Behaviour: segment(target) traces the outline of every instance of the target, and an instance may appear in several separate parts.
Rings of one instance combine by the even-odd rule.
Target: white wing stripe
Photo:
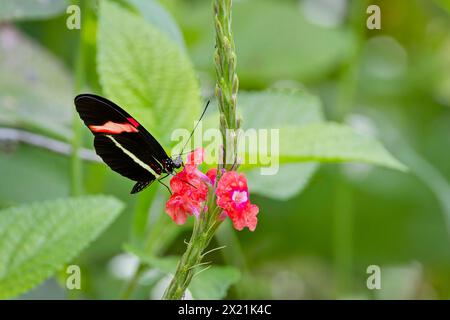
[[[111,136],[110,135],[106,135],[107,137],[113,141],[113,143],[127,155],[136,163],[143,168],[148,171],[152,174],[157,178],[161,176],[155,172],[151,167],[143,162],[132,153],[128,150],[126,149]]]

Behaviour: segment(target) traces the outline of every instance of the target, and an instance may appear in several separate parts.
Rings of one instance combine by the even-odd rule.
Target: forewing
[[[142,142],[146,145],[142,147],[149,150],[155,159],[162,163],[164,159],[170,159],[166,152],[155,138],[129,114],[113,102],[103,97],[91,94],[80,94],[75,99],[76,108],[81,118],[94,135],[109,134],[114,135],[124,133],[137,133],[143,137]]]
[[[75,101],[76,108],[82,120],[95,136],[94,145],[97,153],[104,161],[109,166],[115,171],[126,177],[136,181],[143,182],[152,181],[160,176],[165,170],[163,163],[171,161],[161,146],[151,134],[132,117],[122,109],[111,101],[99,96],[88,94],[76,96]]]

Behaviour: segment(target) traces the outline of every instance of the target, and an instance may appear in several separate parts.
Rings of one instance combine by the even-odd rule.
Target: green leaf
[[[330,122],[313,124],[299,128],[293,127],[280,129],[280,163],[317,161],[324,162],[359,162],[382,166],[403,171],[408,170],[405,166],[393,157],[378,141],[373,138],[359,134],[353,129],[347,126]]]
[[[225,297],[230,286],[238,282],[241,276],[239,271],[237,268],[229,266],[215,266],[197,275],[193,280],[189,287],[192,295],[195,299],[204,300],[217,300]]]
[[[280,200],[286,200],[293,197],[299,193],[308,185],[309,181],[317,170],[319,166],[319,164],[315,162],[311,162],[307,163],[290,163],[281,165],[276,175],[262,175],[259,168],[250,170],[246,170],[246,176],[248,181],[249,189],[253,193]]]
[[[46,1],[38,0],[2,0],[0,8],[0,21],[18,20],[25,19],[42,19],[51,17],[60,14],[65,11],[69,3],[67,0],[44,0]]]
[[[450,184],[446,179],[433,165],[414,150],[406,143],[397,152],[398,156],[410,167],[412,172],[433,192],[442,209],[444,219],[446,223],[448,232],[450,235]]]
[[[14,28],[6,25],[0,27],[0,124],[4,125],[24,128],[30,130],[44,132],[56,137],[68,139],[71,135],[70,124],[72,116],[73,96],[73,88],[70,76],[65,68],[54,56],[34,42],[27,38]]]
[[[122,106],[145,126],[158,139],[168,145],[170,141],[170,133],[177,128],[192,128],[193,124],[200,112],[200,99],[198,83],[192,66],[188,58],[176,43],[143,18],[128,11],[115,4],[108,1],[101,1],[98,38],[98,70],[105,95]]]
[[[147,255],[142,252],[138,252],[137,250],[133,249],[129,246],[125,247],[129,252],[134,254],[138,256],[141,261],[149,266],[157,269],[164,273],[168,274],[171,273],[175,273],[176,268],[179,258],[180,257],[174,256],[158,257]]]
[[[345,57],[352,46],[351,35],[343,29],[322,27],[309,22],[305,18],[304,14],[299,10],[297,2],[274,3],[269,1],[258,1],[258,5],[248,1],[242,3],[241,10],[235,9],[236,15],[234,21],[238,21],[241,28],[236,30],[236,47],[247,49],[239,51],[239,64],[246,67],[240,73],[241,80],[263,84],[278,80],[291,79],[306,80],[317,79],[324,75],[339,64]],[[305,39],[315,39],[309,42],[305,46]],[[261,30],[265,30],[263,36],[255,36],[261,34]]]
[[[236,1],[233,5],[233,32],[238,53],[238,72],[240,81],[245,87],[258,88],[266,87],[276,81],[289,79],[303,81],[317,80],[322,78],[346,59],[354,44],[354,39],[351,33],[343,28],[336,28],[322,27],[308,21],[300,10],[298,1]],[[212,70],[213,66],[211,59],[214,48],[210,45],[214,35],[211,26],[211,7],[203,2],[197,2],[193,10],[193,4],[185,5],[185,9],[179,15],[183,29],[186,34],[186,42],[196,65],[202,69]]]
[[[114,198],[105,196],[86,196],[86,197],[48,201],[14,207],[0,211],[0,268],[0,299],[15,297],[39,284],[75,257],[108,226],[112,223],[122,209],[124,205]]]
[[[2,186],[8,186],[0,188],[0,207],[4,207],[27,202],[41,201],[68,196],[70,191],[66,173],[70,171],[69,162],[64,156],[52,153],[42,149],[26,145],[22,145],[12,152],[0,152],[0,173]],[[45,180],[45,189],[41,186]]]
[[[163,32],[182,49],[185,50],[185,45],[182,33],[178,26],[176,22],[169,12],[164,9],[164,7],[159,4],[158,1],[152,0],[148,0],[144,1],[140,0],[125,0],[130,4],[139,11],[139,13],[153,25]]]
[[[305,92],[300,91],[294,92],[272,91],[264,92],[242,92],[239,96],[239,110],[244,120],[243,125],[244,129],[277,129],[284,126],[293,126],[300,127],[313,123],[322,121],[323,117],[320,100],[316,97]],[[261,175],[260,168],[249,169],[244,166],[243,169],[246,173],[250,189],[254,193],[281,200],[285,200],[294,196],[303,190],[319,166],[314,162],[308,163],[297,163],[281,164],[278,173],[274,175]],[[273,112],[276,108],[277,112]]]
[[[251,165],[245,163],[241,167],[246,173],[251,191],[275,199],[285,200],[296,195],[306,186],[318,167],[317,162],[362,162],[402,170],[407,169],[393,157],[389,153],[382,145],[373,138],[362,136],[349,127],[333,123],[326,123],[322,113],[320,100],[316,97],[305,92],[266,91],[268,92],[242,92],[239,96],[239,110],[243,119],[243,129],[279,129],[279,168],[276,174],[270,175],[261,175],[261,168],[265,167],[260,163]],[[206,121],[208,127],[218,122],[216,114],[209,117]],[[259,151],[251,149],[256,146],[249,146],[245,157],[255,156]]]
[[[450,2],[447,0],[435,0],[436,4],[440,6],[448,12],[446,13],[450,13]]]
[[[395,155],[410,168],[411,173],[417,177],[432,192],[442,208],[443,218],[447,225],[448,232],[450,235],[450,196],[450,184],[445,175],[431,162],[413,148],[410,143],[405,137],[393,120],[384,114],[377,112],[371,112],[372,119],[375,119],[383,140],[386,144],[395,147]],[[437,124],[437,134],[443,136],[447,136],[448,129],[443,131],[439,130],[440,126]],[[386,190],[385,184],[381,184],[383,190]],[[445,124],[442,128],[448,128]],[[446,119],[442,119],[444,124]]]
[[[194,276],[188,288],[195,299],[221,299],[225,297],[228,289],[230,286],[239,281],[240,277],[240,272],[237,268],[229,266],[213,266],[210,268],[201,272]],[[176,268],[179,257],[174,256],[162,257],[164,258],[158,257],[150,256],[135,248],[129,245],[124,248],[129,252],[137,256],[142,262],[167,274],[171,274],[175,273]]]
[[[273,128],[277,129],[283,126],[303,126],[311,123],[324,121],[321,103],[319,98],[304,91],[294,91],[290,92],[281,90],[272,90],[274,91],[250,92],[241,92],[238,97],[239,111],[242,116],[244,129],[254,128],[269,129]]]

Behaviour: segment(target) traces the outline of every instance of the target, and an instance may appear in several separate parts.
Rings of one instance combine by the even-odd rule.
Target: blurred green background
[[[273,89],[283,91],[307,90],[322,101],[325,118],[347,123],[358,131],[380,139],[389,151],[411,169],[406,173],[360,164],[323,164],[302,191],[300,186],[288,194],[264,191],[255,186],[251,201],[260,207],[259,222],[255,232],[234,232],[224,225],[217,238],[217,245],[227,244],[227,248],[214,254],[214,263],[238,266],[242,275],[226,294],[226,298],[299,299],[359,298],[364,299],[450,299],[450,2],[445,0],[391,0],[387,1],[303,0],[235,0],[233,12],[233,31],[235,36],[241,91]],[[81,87],[76,77],[80,31],[66,29],[66,1],[47,1],[49,8],[30,8],[31,15],[14,10],[5,5],[0,8],[0,129],[14,128],[61,141],[70,141],[74,92],[87,91],[102,93],[96,62],[97,2],[89,1],[89,16],[82,16],[85,40],[83,51],[85,70]],[[82,291],[66,292],[61,286],[58,276],[21,297],[26,298],[116,298],[132,275],[137,260],[122,250],[130,238],[136,207],[145,206],[146,199],[129,196],[130,182],[114,173],[102,164],[83,162],[83,191],[90,194],[111,194],[126,202],[126,209],[110,228],[75,260],[84,274]],[[71,195],[71,158],[20,141],[0,130],[0,208]],[[194,64],[204,98],[213,96],[215,77],[213,60],[214,38],[211,0],[168,0],[136,2],[138,12],[163,29],[187,54]],[[183,253],[183,240],[189,237],[191,226],[177,227],[163,213],[161,237],[156,251],[163,256]],[[158,297],[163,280],[149,270],[132,296],[138,298]],[[368,4],[377,4],[381,9],[381,30],[369,30],[365,28]],[[366,286],[368,265],[379,265],[382,271],[381,290],[369,290]],[[150,198],[152,211],[160,213],[167,191],[154,189]],[[265,109],[269,118],[272,114],[286,114],[287,118],[295,118],[298,114],[287,114],[281,103]],[[272,187],[282,190],[289,183],[289,173],[297,168],[287,168],[287,178]],[[83,128],[84,147],[91,148],[91,138]],[[200,112],[192,111],[193,120]]]

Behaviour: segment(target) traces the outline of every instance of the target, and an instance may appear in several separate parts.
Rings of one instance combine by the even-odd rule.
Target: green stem
[[[352,288],[351,284],[353,263],[353,198],[351,188],[346,184],[343,176],[338,176],[335,187],[333,221],[333,247],[334,269],[336,277],[335,293],[336,299],[348,293]],[[355,43],[347,63],[342,68],[338,85],[338,95],[334,115],[337,121],[343,121],[345,117],[352,109],[357,91],[358,79],[358,73],[362,48],[365,35],[365,10],[368,4],[367,0],[352,3],[350,20],[350,24],[355,36]]]
[[[151,205],[156,196],[158,189],[157,185],[152,188],[146,192],[139,195],[136,201],[135,208],[132,225],[131,234],[131,242],[140,246],[144,244],[146,233],[148,226],[149,213]]]
[[[254,284],[252,280],[252,276],[248,268],[247,262],[239,239],[236,234],[231,224],[227,223],[216,232],[215,238],[217,241],[219,246],[225,246],[221,252],[225,263],[237,267],[241,272],[242,276],[242,280],[239,286],[233,286],[231,289],[238,299],[244,298],[247,294],[247,286],[243,285],[244,281],[250,285],[248,287],[254,288]]]
[[[78,154],[81,142],[81,132],[79,124],[75,122],[79,122],[79,119],[75,119],[72,126],[73,130],[72,146],[71,169],[71,196],[77,196],[81,195],[82,191],[82,165],[81,160]]]
[[[82,135],[81,126],[81,122],[74,108],[73,109],[73,117],[72,128],[73,132],[72,143],[71,172],[71,196],[79,196],[82,192],[82,162],[79,156],[79,150],[81,146]],[[77,95],[84,88],[86,79],[85,70],[85,50],[86,36],[85,28],[81,27],[80,32],[78,48],[75,63],[75,85],[74,89]],[[87,17],[88,6],[84,4],[84,0],[80,0],[78,4],[83,10],[83,14]]]
[[[351,291],[352,287],[351,284],[353,260],[353,210],[352,205],[353,201],[352,192],[349,186],[343,181],[343,177],[338,177],[335,186],[334,208],[333,235],[334,266],[336,275],[335,296],[336,298],[340,298]]]
[[[127,284],[120,296],[120,299],[125,300],[129,300],[137,286],[142,274],[146,270],[146,266],[144,264],[140,263],[136,271],[131,279]]]
[[[179,262],[174,276],[169,286],[166,290],[162,298],[165,300],[178,300],[182,298],[195,273],[199,271],[196,267],[200,264],[203,258],[203,253],[209,244],[221,222],[218,218],[220,213],[219,208],[215,204],[216,196],[212,187],[209,190],[207,203],[209,210],[205,214],[201,214],[199,218],[195,220],[193,231],[185,252]]]
[[[136,247],[140,248],[146,246],[145,235],[148,225],[148,221],[150,209],[152,203],[156,195],[158,189],[155,185],[155,187],[145,193],[140,194],[137,199],[135,206],[134,214],[132,223],[131,234],[131,241]],[[146,269],[144,264],[140,262],[130,281],[126,283],[125,287],[119,297],[124,300],[128,300],[133,293],[137,285],[144,270]],[[150,231],[149,236],[153,233]],[[150,255],[154,252],[150,251]]]
[[[132,242],[137,248],[142,249],[145,254],[149,256],[154,256],[156,257],[162,254],[167,248],[185,228],[185,226],[182,227],[174,225],[167,216],[163,207],[160,206],[159,202],[152,201],[149,208],[147,210],[152,218],[148,225],[145,239],[139,239],[135,237],[132,237]],[[141,261],[136,271],[131,278],[126,284],[123,290],[120,294],[120,299],[128,299],[134,291],[143,273],[148,266]],[[139,205],[136,205],[137,207],[143,205],[143,202]]]
[[[189,285],[195,273],[199,271],[197,267],[201,262],[203,258],[202,254],[208,246],[214,234],[214,233],[220,222],[218,221],[207,229],[202,225],[203,219],[195,220],[194,229],[186,250],[179,262],[174,276],[169,286],[166,290],[162,298],[165,300],[177,300],[182,299],[185,291]]]
[[[237,149],[238,138],[236,130],[240,128],[240,121],[236,116],[238,84],[238,78],[236,72],[236,60],[235,47],[231,29],[231,14],[232,0],[214,0],[214,19],[216,35],[216,49],[214,58],[217,78],[216,93],[220,115],[220,128],[223,140],[223,156],[219,169],[223,168],[229,170],[236,169]],[[179,262],[174,276],[169,286],[162,297],[167,300],[181,299],[195,274],[202,271],[197,269],[203,258],[203,254],[221,223],[219,216],[221,209],[216,206],[215,186],[211,186],[208,192],[207,205],[208,211],[200,214],[199,218],[195,221],[193,232],[185,252]],[[220,180],[220,169],[219,172],[216,180]]]
[[[152,205],[159,188],[156,186],[145,193],[140,195],[136,202],[131,233],[131,242],[136,248],[143,249],[145,253],[151,256],[159,254],[158,249],[158,244],[162,241],[161,230],[165,225],[166,220],[164,214],[152,209]],[[120,294],[120,298],[126,300],[132,295],[143,273],[146,269],[146,264],[140,261],[136,270],[131,278],[126,284],[123,290]],[[149,224],[149,215],[157,215],[156,220],[150,227]]]
[[[237,60],[231,26],[231,16],[232,0],[216,0],[214,3],[214,18],[216,34],[216,48],[214,57],[217,77],[216,92],[220,114],[220,126],[222,137],[224,143],[222,165],[228,170],[237,169],[232,165],[236,163],[238,138],[237,133],[237,129],[239,129],[241,121],[237,119],[237,96],[239,85],[239,81],[236,72]]]
[[[368,4],[368,0],[363,0],[361,1],[353,2],[350,8],[350,27],[353,31],[353,34],[355,38],[355,43],[352,48],[346,63],[343,66],[340,73],[340,77],[338,85],[338,93],[334,116],[338,121],[342,121],[346,114],[351,111],[354,100],[357,90],[359,69],[360,67],[361,53],[365,37],[366,27],[365,23],[366,15],[364,14]]]
[[[81,147],[82,135],[81,126],[81,122],[74,107],[73,112],[72,128],[73,134],[71,142],[72,150],[70,170],[70,195],[75,197],[82,195],[83,181],[82,174],[83,176],[82,161],[79,155],[79,151]],[[74,63],[74,90],[77,95],[82,90],[85,84],[85,38],[86,36],[81,27],[80,31],[78,47]],[[77,297],[69,290],[67,293],[67,299],[74,299]],[[79,0],[78,5],[86,11],[88,6],[84,6],[84,0]]]

